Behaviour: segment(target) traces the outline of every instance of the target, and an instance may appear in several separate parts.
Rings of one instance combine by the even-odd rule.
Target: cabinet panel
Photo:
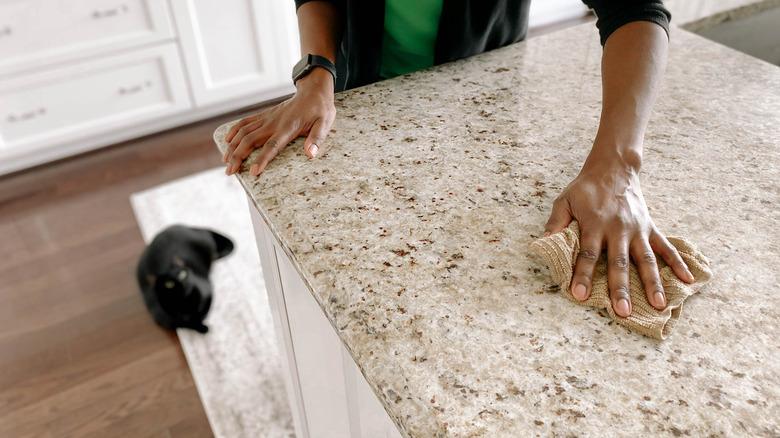
[[[89,62],[34,75],[20,77],[0,83],[0,147],[12,151],[29,152],[38,147],[54,147],[58,144],[117,128],[131,125],[184,110],[190,106],[175,45],[167,44],[118,56],[102,58]]]
[[[347,350],[342,347],[342,353],[350,420],[350,425],[352,432],[352,438],[402,438],[401,434],[372,390],[355,363]]]
[[[296,434],[302,438],[312,437],[365,438],[401,438],[400,433],[375,395],[290,260],[256,209],[250,198],[249,208],[263,270],[268,295],[285,371],[285,382],[296,428]]]
[[[0,74],[26,69],[66,60],[169,39],[173,36],[166,2],[161,0],[0,0]]]
[[[290,9],[294,7],[294,2],[267,0],[227,0],[216,2],[189,0],[171,0],[183,54],[195,101],[198,106],[204,106],[277,88],[281,89],[290,82],[289,75],[292,65],[290,50],[290,38],[297,40],[297,26],[289,21],[295,17]]]
[[[278,246],[274,244],[277,260],[297,369],[308,431],[312,438],[343,438],[351,435],[342,356],[342,345],[340,340],[290,261]]]
[[[297,370],[297,365],[290,330],[290,324],[287,314],[278,264],[274,244],[275,238],[270,231],[254,205],[251,197],[247,197],[248,205],[260,260],[270,309],[274,322],[275,335],[281,358],[283,377],[295,428],[295,433],[298,438],[306,438],[310,436],[305,418],[305,414],[302,395]]]

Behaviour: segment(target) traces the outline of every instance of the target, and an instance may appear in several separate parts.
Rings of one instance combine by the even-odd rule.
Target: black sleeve
[[[601,44],[604,45],[608,37],[616,30],[623,25],[635,21],[647,21],[655,23],[662,27],[666,32],[668,37],[671,15],[665,7],[662,0],[582,0],[589,8],[593,9],[597,17],[596,27],[599,29]]]

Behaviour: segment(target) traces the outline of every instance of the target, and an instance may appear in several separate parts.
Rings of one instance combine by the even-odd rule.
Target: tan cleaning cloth
[[[538,239],[531,244],[531,252],[542,258],[549,269],[553,280],[570,300],[582,305],[605,309],[616,322],[634,331],[650,337],[662,340],[667,337],[681,313],[683,301],[696,292],[712,277],[708,259],[690,243],[680,238],[668,237],[669,241],[677,250],[693,275],[696,282],[688,284],[678,279],[670,267],[659,258],[658,263],[659,271],[666,297],[667,307],[661,311],[657,310],[648,303],[638,272],[632,262],[629,266],[630,293],[632,312],[626,319],[616,315],[612,308],[607,281],[607,269],[606,258],[603,254],[597,262],[593,275],[591,293],[588,299],[582,303],[571,295],[570,285],[574,267],[580,248],[578,222],[572,222],[569,227],[558,233]]]

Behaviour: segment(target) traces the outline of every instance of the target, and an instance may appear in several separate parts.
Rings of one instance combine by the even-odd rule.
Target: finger
[[[569,209],[568,202],[563,198],[559,198],[553,203],[553,207],[549,218],[545,226],[545,236],[561,231],[569,225],[573,219]]]
[[[254,131],[243,138],[231,156],[226,171],[228,175],[238,172],[245,159],[250,155],[253,150],[262,146],[273,134],[269,129]]]
[[[241,119],[233,125],[225,135],[225,141],[230,142],[240,128],[244,126],[249,123],[253,122],[256,116],[245,117],[245,118]]]
[[[229,168],[233,172],[237,171],[243,161],[251,154],[253,150],[260,147],[269,140],[273,133],[271,129],[258,129],[244,137],[233,152],[230,158],[230,164]]]
[[[608,242],[608,283],[612,305],[613,309],[618,316],[627,317],[631,314],[631,305],[629,291],[628,264],[629,263],[627,242],[624,236],[611,238]]]
[[[658,310],[663,310],[666,306],[666,300],[659,274],[655,255],[646,237],[642,237],[634,240],[630,247],[631,256],[637,266],[638,272],[644,288],[648,303]]]
[[[656,229],[651,234],[649,242],[654,251],[670,266],[677,277],[683,281],[688,283],[692,283],[696,280],[674,246]]]
[[[240,130],[242,128],[249,124],[257,121],[257,115],[247,117],[243,118],[233,125],[226,135],[225,140],[228,145],[223,156],[223,162],[228,163],[230,152],[236,147],[231,143]]]
[[[593,274],[596,264],[601,253],[602,238],[600,234],[590,233],[584,230],[580,242],[580,249],[577,258],[571,288],[571,292],[574,297],[580,301],[584,301],[590,296]]]
[[[270,138],[264,145],[259,155],[251,166],[250,169],[250,173],[255,176],[260,175],[265,169],[270,161],[288,144],[294,139],[295,134],[292,132],[288,132],[283,134],[277,134]]]
[[[226,163],[230,162],[235,150],[245,137],[259,129],[263,126],[263,121],[259,120],[254,122],[249,123],[241,127],[236,133],[228,144],[223,161]]]
[[[332,124],[332,120],[331,120],[321,118],[316,120],[309,132],[309,133],[304,142],[304,153],[310,158],[315,158],[322,149],[325,140]]]
[[[240,128],[248,124],[258,121],[267,111],[267,109],[256,114],[245,117],[240,120],[235,124],[231,128],[228,132],[225,137],[225,142],[230,142],[236,134]]]

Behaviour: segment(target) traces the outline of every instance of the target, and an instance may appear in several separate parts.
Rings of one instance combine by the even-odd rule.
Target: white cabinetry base
[[[401,435],[373,392],[293,265],[250,200],[249,207],[255,233],[267,291],[276,330],[276,335],[283,361],[287,391],[294,419],[297,436],[301,438],[400,438]]]

